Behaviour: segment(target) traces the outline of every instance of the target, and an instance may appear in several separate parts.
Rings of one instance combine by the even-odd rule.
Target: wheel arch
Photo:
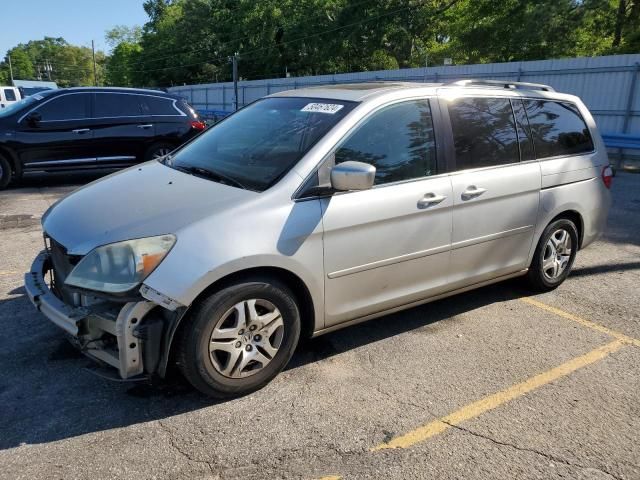
[[[5,146],[0,145],[0,156],[4,157],[8,161],[12,167],[14,175],[19,178],[22,173],[22,166],[19,160],[17,155],[11,150]]]
[[[259,277],[269,277],[276,278],[287,286],[295,296],[300,310],[301,324],[301,338],[310,338],[315,329],[315,314],[313,298],[309,289],[302,279],[297,275],[289,270],[279,267],[265,266],[244,269],[230,273],[216,280],[200,292],[189,307],[184,310],[168,328],[162,363],[159,369],[160,376],[165,376],[168,367],[174,359],[175,351],[174,346],[177,335],[184,322],[185,317],[189,314],[192,308],[213,292],[247,279]]]
[[[554,217],[549,221],[545,227],[556,221],[560,219],[564,219],[571,220],[575,224],[578,231],[578,250],[582,247],[583,238],[584,234],[584,221],[582,215],[578,211],[574,210],[565,210]]]

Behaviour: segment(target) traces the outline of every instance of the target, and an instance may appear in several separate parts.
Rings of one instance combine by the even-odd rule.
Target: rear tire
[[[571,220],[565,219],[558,219],[546,227],[540,239],[527,275],[528,284],[535,291],[543,292],[555,289],[567,278],[573,265],[579,245],[579,238],[577,228]]]
[[[176,147],[174,145],[167,143],[155,143],[150,146],[146,151],[144,157],[144,161],[148,161],[158,159],[168,154],[173,151]]]
[[[4,157],[0,156],[0,189],[4,189],[8,186],[12,179],[12,171],[11,164]]]
[[[214,292],[196,306],[181,326],[177,341],[177,363],[184,376],[196,389],[211,397],[226,398],[247,394],[261,388],[273,379],[288,363],[297,345],[300,334],[300,316],[295,297],[288,287],[272,277],[253,277]]]

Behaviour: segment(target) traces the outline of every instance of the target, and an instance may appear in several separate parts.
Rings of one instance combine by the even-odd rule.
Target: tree
[[[134,75],[131,71],[136,62],[139,57],[142,50],[141,46],[137,43],[121,42],[114,49],[111,55],[106,62],[106,75],[105,82],[107,85],[131,87],[136,85],[134,81]]]
[[[114,85],[165,86],[187,83],[204,83],[232,80],[229,58],[238,52],[240,56],[240,76],[246,79],[272,78],[289,74],[296,76],[423,66],[427,58],[430,65],[441,64],[445,57],[452,57],[457,64],[529,60],[640,51],[640,0],[435,0],[146,0],[143,5],[150,19],[141,28],[117,26],[105,34],[113,52],[105,64],[107,82]]]
[[[42,40],[31,41],[25,44],[20,44],[7,52],[11,56],[14,78],[26,80],[53,80],[63,87],[69,86],[94,85],[92,52],[90,48],[71,45],[62,38],[46,37]],[[104,56],[103,52],[97,52],[96,57],[99,77],[104,63]]]
[[[113,48],[111,55],[106,59],[106,74],[105,83],[108,85],[132,87],[136,85],[134,78],[135,74],[132,71],[136,69],[136,64],[139,60],[142,49],[140,42],[142,34],[142,30],[139,26],[129,27],[120,25],[106,32],[105,37],[108,45]]]
[[[105,39],[107,44],[112,48],[114,48],[121,43],[135,44],[139,43],[142,35],[142,28],[138,26],[129,27],[124,25],[117,25],[105,33]]]
[[[8,66],[8,57],[11,57],[11,62],[14,78],[19,79],[32,79],[35,74],[35,69],[33,61],[25,50],[24,50],[17,47],[8,51],[5,61]]]

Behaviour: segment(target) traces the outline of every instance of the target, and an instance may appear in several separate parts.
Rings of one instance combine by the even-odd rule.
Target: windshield
[[[31,96],[27,97],[19,101],[10,104],[6,107],[0,110],[0,118],[9,116],[32,104],[36,103],[47,95],[48,95],[52,92],[42,92]]]
[[[264,191],[276,182],[293,167],[312,146],[357,105],[353,102],[307,98],[274,97],[260,100],[244,108],[211,128],[166,161],[169,166],[189,173],[250,190]]]

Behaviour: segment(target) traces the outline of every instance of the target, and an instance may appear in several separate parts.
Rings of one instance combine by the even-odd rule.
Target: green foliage
[[[638,20],[639,0],[439,0],[148,0],[143,4],[150,18],[135,41],[125,37],[120,43],[140,46],[128,57],[115,49],[114,54],[122,58],[109,64],[121,74],[109,78],[126,80],[129,84],[165,86],[186,83],[225,81],[232,79],[228,57],[239,51],[241,78],[252,79],[284,76],[285,72],[297,76],[341,72],[400,68],[439,64],[448,56],[457,64],[527,60],[636,51],[640,41]],[[616,45],[616,29],[620,29],[620,39]]]
[[[134,44],[140,41],[142,33],[142,28],[138,26],[129,27],[124,25],[117,25],[105,33],[105,39],[108,45],[112,48],[114,48],[121,43],[125,43]]]
[[[92,52],[90,48],[71,45],[61,38],[46,37],[42,40],[31,41],[25,44],[20,44],[7,52],[7,56],[0,68],[3,72],[8,72],[8,57],[10,56],[13,69],[14,79],[33,80],[51,80],[57,82],[60,87],[72,86],[93,85],[94,81]],[[100,76],[105,57],[102,52],[97,52],[96,57],[98,65],[98,78]]]
[[[111,55],[106,62],[106,74],[105,85],[132,87],[136,85],[129,71],[128,65],[135,63],[139,59],[142,49],[139,44],[124,41],[117,44],[113,50]]]
[[[167,86],[186,83],[205,83],[231,80],[230,56],[239,53],[239,73],[244,80],[284,76],[286,72],[295,76],[400,68],[442,64],[444,58],[452,58],[456,64],[482,63],[640,52],[640,0],[450,0],[147,0],[143,3],[150,20],[142,27],[117,26],[106,32],[106,41],[113,50],[108,58],[99,53],[99,78],[109,85],[138,86]],[[45,38],[10,50],[17,78],[48,77],[42,66],[48,61],[55,67],[51,77],[62,85],[85,85],[94,83],[90,49],[69,45],[62,39]],[[6,62],[0,64],[0,81],[8,77]]]

